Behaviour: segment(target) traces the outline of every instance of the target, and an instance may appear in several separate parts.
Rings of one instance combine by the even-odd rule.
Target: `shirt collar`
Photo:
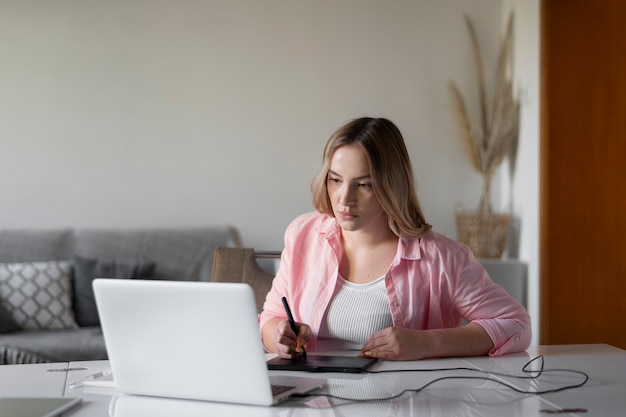
[[[420,246],[421,242],[421,238],[407,238],[401,237],[398,241],[398,247],[394,264],[398,263],[400,259],[415,260],[421,259],[421,250]],[[334,239],[338,239],[340,235],[340,227],[336,219],[329,215],[326,220],[320,226],[318,231],[321,236],[330,241]]]
[[[419,260],[421,257],[421,238],[406,238],[402,237],[399,239],[398,246],[397,257],[402,259],[413,260]]]
[[[321,236],[328,240],[334,239],[340,237],[340,228],[339,224],[335,218],[331,216],[327,215],[325,221],[321,223],[319,227],[318,232]]]

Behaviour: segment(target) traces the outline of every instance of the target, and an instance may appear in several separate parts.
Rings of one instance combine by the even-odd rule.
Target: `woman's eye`
[[[372,184],[370,183],[359,183],[358,186],[362,188],[371,188],[372,186]]]
[[[329,177],[328,180],[328,182],[338,184],[336,183],[340,183],[340,180],[337,178]]]

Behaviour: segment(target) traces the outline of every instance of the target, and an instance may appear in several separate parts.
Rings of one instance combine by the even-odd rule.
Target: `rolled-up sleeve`
[[[408,277],[415,277],[411,288],[414,298],[428,300],[428,309],[424,326],[418,320],[420,315],[418,311],[412,309],[415,303],[409,298],[404,297],[405,320],[409,327],[431,329],[459,327],[466,323],[477,323],[483,327],[493,342],[493,346],[488,353],[493,356],[526,350],[530,344],[532,335],[530,317],[524,307],[500,285],[493,282],[485,269],[467,246],[439,234],[433,232],[419,241],[419,255],[406,262],[407,270],[402,272]],[[417,243],[409,241],[407,248]],[[420,285],[421,281],[429,284]]]
[[[458,279],[455,297],[457,303],[463,316],[467,321],[480,324],[492,339],[494,346],[489,352],[489,356],[497,356],[507,353],[523,351],[529,347],[532,335],[530,317],[522,305],[501,286],[492,281],[483,267],[474,259],[470,259],[469,263],[464,267]]]
[[[529,347],[532,334],[530,324],[530,318],[525,311],[514,318],[490,319],[473,320],[486,330],[495,345],[489,352],[489,356],[499,356],[508,353],[523,351]]]

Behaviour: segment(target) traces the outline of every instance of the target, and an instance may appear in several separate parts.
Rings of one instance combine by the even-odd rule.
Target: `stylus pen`
[[[297,337],[298,331],[298,330],[286,297],[282,297],[282,302],[289,321],[290,325],[291,328],[296,335]],[[303,345],[302,350],[302,356],[306,361],[307,355]]]
[[[83,378],[83,380],[77,381],[73,381],[68,384],[68,387],[71,389],[82,387],[84,385],[84,381],[91,381],[96,380],[100,378],[103,378],[112,374],[111,370],[105,370],[89,375]]]

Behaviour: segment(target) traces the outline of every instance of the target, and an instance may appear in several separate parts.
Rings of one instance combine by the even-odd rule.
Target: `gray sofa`
[[[241,245],[238,231],[230,226],[180,229],[103,230],[89,229],[41,230],[0,230],[0,364],[51,362],[106,359],[106,352],[90,282],[96,277],[210,281],[214,253],[216,247],[237,247]]]

